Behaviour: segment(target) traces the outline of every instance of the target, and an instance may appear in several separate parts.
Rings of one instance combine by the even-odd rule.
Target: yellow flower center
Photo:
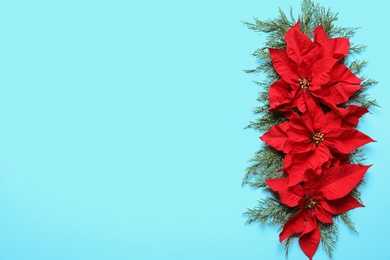
[[[316,199],[312,198],[309,198],[306,202],[306,209],[314,209],[317,203]]]
[[[310,87],[311,83],[311,79],[309,77],[308,79],[304,78],[303,79],[301,78],[297,79],[299,80],[299,84],[302,89],[306,89],[306,88]]]
[[[319,132],[317,132],[313,134],[312,137],[312,138],[315,143],[316,144],[317,144],[324,141],[324,134]]]

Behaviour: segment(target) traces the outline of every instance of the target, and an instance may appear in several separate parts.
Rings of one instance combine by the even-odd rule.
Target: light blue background
[[[258,132],[243,129],[253,117],[251,110],[255,106],[258,89],[251,81],[259,80],[262,76],[247,75],[241,70],[255,67],[257,62],[249,53],[262,45],[264,37],[249,30],[240,22],[276,17],[278,5],[287,12],[290,4],[298,11],[299,1],[138,1],[51,1],[37,0],[33,1],[1,1],[0,10],[0,259],[230,259],[284,259],[283,245],[278,243],[278,231],[268,226],[244,225],[246,218],[241,215],[248,207],[253,207],[264,194],[258,190],[240,186],[248,160],[261,145]],[[353,8],[347,1],[323,1],[341,14],[339,25],[363,27],[353,41],[370,46],[363,56],[370,64],[364,72],[379,81],[379,85],[369,91],[382,105],[382,109],[375,109],[361,121],[360,129],[379,142],[365,146],[368,163],[373,163],[362,189],[365,207],[352,211],[352,217],[361,235],[353,235],[343,226],[334,259],[390,259],[388,248],[389,189],[390,175],[388,170],[389,138],[389,94],[388,3],[373,1],[353,1]],[[290,251],[291,259],[306,259],[295,242]],[[314,259],[328,259],[320,247]]]

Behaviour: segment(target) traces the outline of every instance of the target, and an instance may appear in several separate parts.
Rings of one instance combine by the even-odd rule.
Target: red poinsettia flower
[[[352,190],[359,183],[370,166],[348,164],[341,166],[331,168],[319,175],[310,170],[306,170],[304,183],[293,186],[288,186],[288,178],[271,179],[265,180],[271,189],[279,193],[280,197],[282,203],[290,207],[299,207],[299,210],[286,222],[280,235],[280,242],[293,235],[299,235],[299,243],[301,248],[307,256],[311,259],[316,251],[320,240],[320,232],[318,222],[325,223],[333,223],[333,216],[350,210],[363,205],[349,194]]]
[[[341,158],[340,155],[346,155],[363,145],[374,141],[373,139],[350,126],[357,122],[357,116],[353,117],[350,123],[346,122],[337,114],[333,111],[324,114],[320,106],[312,98],[308,98],[305,103],[308,109],[302,116],[294,116],[287,122],[276,125],[259,138],[265,143],[286,154],[284,162],[284,171],[289,178],[289,185],[292,186],[302,181],[305,169],[311,169],[320,174],[324,164],[335,158]]]
[[[306,112],[305,100],[308,95],[312,95],[319,99],[322,103],[328,106],[332,109],[338,111],[337,105],[347,102],[351,95],[360,89],[361,80],[354,75],[347,67],[339,63],[340,59],[348,56],[349,42],[348,38],[328,38],[322,26],[317,27],[314,31],[314,42],[305,34],[300,31],[300,21],[285,34],[285,40],[287,44],[286,51],[278,49],[269,49],[271,58],[276,72],[280,75],[280,79],[272,84],[269,91],[270,109],[286,113],[289,117],[291,109],[296,107],[302,113]]]

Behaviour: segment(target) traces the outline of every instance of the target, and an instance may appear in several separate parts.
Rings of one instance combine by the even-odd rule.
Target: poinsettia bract
[[[330,224],[333,223],[333,216],[340,214],[363,205],[350,195],[351,190],[359,183],[370,166],[348,164],[331,168],[319,175],[310,169],[305,172],[303,184],[299,184],[289,187],[287,178],[270,179],[265,180],[271,189],[279,193],[280,197],[282,203],[290,207],[298,207],[299,209],[285,224],[280,235],[280,242],[293,235],[299,235],[299,244],[306,255],[311,259],[317,249],[320,239],[320,232],[318,222]]]
[[[347,102],[349,98],[361,88],[360,84],[362,80],[357,77],[344,65],[340,63],[340,60],[348,55],[348,51],[350,44],[348,38],[328,38],[322,26],[318,26],[314,31],[314,42],[305,34],[300,31],[300,22],[298,21],[292,28],[288,30],[285,36],[286,46],[286,50],[270,48],[269,51],[274,68],[281,78],[272,84],[269,89],[270,109],[285,113],[288,117],[291,113],[291,109],[296,108],[303,113],[306,111],[305,99],[309,96],[313,96],[319,99],[321,102],[337,112],[339,109],[337,105]]]

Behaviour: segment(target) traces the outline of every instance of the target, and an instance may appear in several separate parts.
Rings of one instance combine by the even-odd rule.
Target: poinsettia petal
[[[305,224],[305,228],[302,233],[301,236],[302,236],[311,232],[318,226],[318,224],[313,212],[310,210],[306,210]]]
[[[331,79],[331,73],[332,69],[338,61],[337,59],[329,58],[324,58],[315,62],[312,69],[313,71],[313,85],[324,85],[328,83]]]
[[[357,77],[354,73],[352,73],[350,69],[349,69],[344,65],[340,63],[334,66],[331,73],[331,77],[330,84],[341,83],[346,83],[359,85],[362,81],[361,79]]]
[[[273,109],[269,109],[272,111],[276,111],[282,113],[287,118],[285,119],[290,119],[294,117],[294,116],[298,114],[292,109],[287,107],[283,108],[280,107],[274,110]]]
[[[291,85],[281,79],[279,79],[270,86],[269,93],[270,108],[272,109],[276,109],[281,106],[291,103],[295,95],[295,92],[293,88],[291,88]]]
[[[313,170],[319,167],[320,167],[332,157],[332,156],[329,150],[323,143],[319,143],[317,146],[317,148],[313,150],[307,159],[308,162],[304,165],[307,165],[309,169],[313,169]]]
[[[306,126],[301,118],[296,119],[296,118],[290,120],[289,128],[286,131],[286,133],[290,140],[291,140],[295,143],[302,142],[307,142],[311,141],[310,133],[312,132],[311,130],[306,128]]]
[[[283,170],[286,176],[289,177],[289,173],[290,172],[286,171],[287,170],[291,167],[292,163],[292,155],[287,153],[285,156],[283,163]],[[302,174],[303,176],[303,173]]]
[[[345,196],[351,192],[361,180],[370,166],[365,166],[357,164],[347,164],[340,166],[331,168],[326,172],[323,173],[323,177],[321,183],[321,187],[319,190],[327,200],[332,200],[339,199]]]
[[[316,149],[316,145],[313,142],[305,141],[298,142],[299,141],[297,140],[294,140],[297,141],[297,142],[289,142],[289,149],[287,152],[292,154],[299,153],[303,153],[311,151]],[[291,136],[290,137],[291,139]]]
[[[298,206],[298,204],[299,200],[303,197],[303,193],[302,188],[299,184],[293,187],[288,187],[288,179],[286,178],[277,178],[275,179],[267,179],[266,182],[270,188],[274,191],[278,192],[282,203],[290,207],[294,207]]]
[[[339,114],[332,110],[325,114],[323,121],[322,119],[322,122],[321,133],[323,133],[326,135],[333,130],[340,127],[342,123],[342,119],[343,119]]]
[[[322,25],[320,25],[316,27],[313,32],[314,32],[314,42],[320,43],[320,44],[327,40],[328,38],[328,37]]]
[[[289,122],[285,122],[274,126],[267,132],[259,138],[267,144],[275,148],[276,150],[283,151],[285,143],[288,141],[288,137],[286,133],[286,131],[289,127]]]
[[[284,81],[290,84],[297,84],[298,82],[298,76],[295,72],[294,65],[291,60],[287,55],[285,51],[278,49],[270,48],[269,50],[271,59],[273,64],[274,68],[276,71]]]
[[[324,120],[324,113],[319,104],[314,98],[312,95],[306,94],[305,97],[305,101],[307,109],[307,113],[301,118],[306,118],[306,117],[310,119],[310,124],[308,121],[306,124],[310,125],[312,131],[316,130],[321,128],[323,120]]]
[[[308,60],[312,60],[318,53],[318,46],[312,42],[310,38],[299,30],[299,22],[296,25],[289,29],[286,33],[284,38],[287,44],[286,49],[288,56],[298,64],[304,59]]]
[[[272,179],[266,179],[266,182],[268,186],[269,186],[271,190],[278,192],[287,188],[288,180],[287,178],[276,178]]]
[[[348,195],[340,199],[324,201],[320,205],[327,211],[333,214],[341,214],[355,208],[360,207],[364,207],[364,205],[362,204],[349,194]]]
[[[295,117],[290,119],[289,123],[289,127],[286,132],[290,140],[292,140],[294,143],[299,142],[307,142],[311,141],[311,137],[310,136],[313,131],[314,131],[312,121],[309,117],[310,116],[302,116],[300,117]],[[307,115],[309,115],[310,111],[308,111]]]
[[[328,211],[323,209],[322,206],[324,203],[324,201],[320,201],[318,206],[316,206],[314,210],[315,210],[315,215],[318,221],[322,222],[323,223],[329,223],[327,224],[333,223],[333,215],[329,212]]]
[[[333,110],[338,111],[338,107],[336,105],[344,103],[357,91],[361,88],[360,84],[362,80],[357,77],[343,64],[337,64],[333,69],[331,75],[331,79],[327,87],[323,87],[323,88],[319,90],[313,91],[313,95],[314,95],[321,99],[322,102],[332,108]]]
[[[305,228],[304,219],[305,221],[304,214],[305,215],[303,210],[300,210],[290,218],[285,224],[282,231],[279,236],[280,243],[281,242],[291,236],[296,234],[300,234]]]
[[[303,193],[307,195],[312,195],[318,193],[318,188],[320,184],[321,176],[311,169],[307,169],[304,174],[304,184],[302,188],[303,188]]]
[[[344,83],[340,83],[332,86],[328,88],[324,88],[313,92],[314,95],[320,98],[323,102],[324,103],[329,106],[333,109],[337,109],[336,105],[344,103],[348,101],[351,96],[361,89],[361,85],[355,85]]]
[[[313,257],[318,247],[320,240],[320,232],[318,224],[315,229],[313,229],[310,233],[303,235],[299,238],[299,244],[302,250],[310,260],[312,260]]]
[[[303,192],[302,187],[300,184],[296,184],[298,185],[293,186],[279,192],[281,200],[282,203],[290,207],[294,207],[298,206],[299,202],[299,201],[303,196]]]
[[[312,78],[312,69],[310,65],[304,60],[299,64],[298,69],[298,74],[301,79],[307,79]]]
[[[325,171],[329,169],[331,167],[341,166],[346,164],[350,163],[348,154],[333,154],[334,157],[329,161],[330,163],[326,168],[326,164],[323,165],[323,170]]]
[[[331,57],[336,59],[340,59],[345,57],[348,55],[350,44],[349,39],[345,38],[330,38],[328,39],[322,43],[322,47],[323,52],[322,53],[323,57]]]
[[[304,94],[304,91],[302,89],[298,89],[300,90],[297,90],[296,95],[292,103],[292,107],[297,107],[298,109],[301,113],[305,113],[307,109],[306,106]]]
[[[363,115],[368,112],[368,109],[367,108],[354,105],[350,105],[346,108],[339,108],[338,112],[343,118],[342,125],[340,126],[345,127],[353,127],[357,126],[358,122],[359,122],[359,118]]]
[[[293,186],[303,181],[304,179],[304,175],[306,170],[310,169],[319,174],[320,174],[323,164],[328,161],[331,157],[329,150],[326,146],[320,145],[312,151],[304,153],[299,153],[289,156],[286,155],[284,163],[284,170],[286,174],[288,174],[289,183],[288,186]]]
[[[284,161],[284,172],[288,177],[289,182],[288,186],[292,186],[296,185],[301,182],[304,181],[305,168],[304,164],[302,167],[303,162],[304,163],[307,156],[310,152],[306,152],[308,153],[295,154],[293,155],[287,154]]]
[[[291,132],[296,132],[297,134],[301,133],[305,135],[306,138],[305,138],[301,140],[306,140],[307,137],[310,137],[310,133],[313,133],[314,129],[312,121],[313,120],[310,116],[311,111],[307,111],[307,115],[306,113],[305,116],[291,118],[290,123],[290,128],[288,132],[288,134],[294,134]]]
[[[350,153],[359,147],[364,145],[370,142],[376,142],[372,138],[357,130],[353,128],[341,128],[336,128],[327,133],[324,139],[324,142],[329,148],[337,153],[344,154],[348,154]]]

